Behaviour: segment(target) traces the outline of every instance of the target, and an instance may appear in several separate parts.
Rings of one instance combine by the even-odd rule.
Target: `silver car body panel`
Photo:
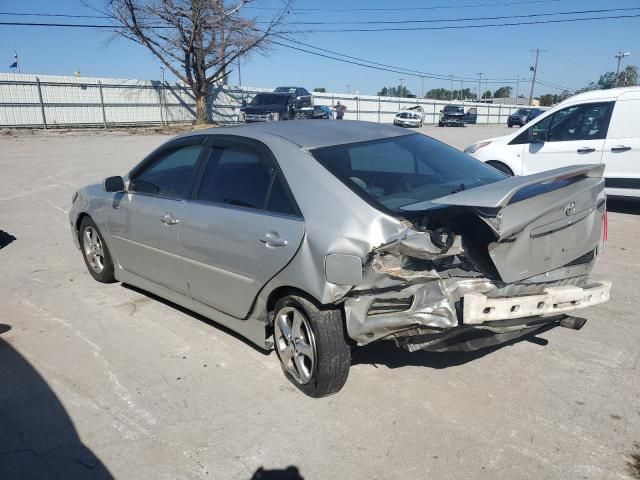
[[[579,235],[586,237],[576,245],[585,252],[596,250],[601,236],[604,199],[601,171],[592,169],[581,173],[575,168],[532,177],[519,177],[454,194],[436,201],[450,205],[467,206],[475,211],[490,207],[501,211],[501,220],[483,214],[482,219],[497,235],[490,249],[498,271],[509,280],[490,278],[479,272],[456,269],[413,269],[414,262],[453,258],[466,253],[461,237],[455,237],[446,252],[432,243],[428,232],[420,231],[408,221],[382,211],[367,203],[312,157],[308,150],[318,147],[415,134],[398,127],[362,122],[320,122],[290,121],[197,131],[190,135],[220,135],[246,137],[265,144],[276,159],[304,218],[296,218],[264,212],[249,212],[234,207],[186,201],[179,211],[180,221],[176,252],[173,239],[151,238],[152,245],[164,254],[139,247],[130,232],[156,237],[155,226],[144,230],[144,220],[127,234],[126,220],[118,220],[118,194],[106,193],[99,183],[81,189],[69,215],[76,243],[80,215],[87,214],[95,221],[114,255],[117,279],[143,288],[223,324],[262,347],[269,348],[268,330],[271,295],[283,288],[296,288],[324,304],[339,304],[344,306],[348,335],[360,345],[416,327],[450,328],[460,325],[459,303],[465,294],[480,293],[488,297],[542,293],[545,288],[563,285],[584,286],[595,257],[576,265],[565,265],[579,256],[577,249],[564,255],[547,252],[544,241],[531,252],[532,239],[558,217],[568,203],[574,200],[577,214],[590,207],[591,211],[565,233],[549,234],[553,244],[567,245]],[[582,175],[586,178],[562,188],[510,204],[509,200],[526,186],[547,183],[560,176]],[[131,256],[136,250],[147,259],[160,258],[156,271],[130,268]],[[272,248],[257,239],[269,231],[288,241],[286,247]],[[180,259],[180,268],[176,269],[174,259]],[[563,234],[570,232],[571,240],[565,240]]]

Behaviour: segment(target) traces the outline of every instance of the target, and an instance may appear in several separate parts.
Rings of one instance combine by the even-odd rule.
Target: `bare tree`
[[[282,0],[282,5],[268,20],[259,22],[256,18],[244,14],[255,0],[107,0],[107,13],[114,23],[117,34],[143,45],[154,55],[177,77],[191,88],[196,102],[196,123],[207,123],[206,104],[210,86],[215,83],[224,81],[231,63],[251,51],[268,49],[271,36],[279,33],[293,0]]]

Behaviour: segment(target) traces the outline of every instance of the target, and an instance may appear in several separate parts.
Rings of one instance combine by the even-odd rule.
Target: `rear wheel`
[[[508,128],[512,128],[513,126],[513,124],[509,123],[508,124]]]
[[[487,164],[506,174],[510,176],[514,176],[513,172],[508,166],[501,162],[495,161],[488,161]]]
[[[89,272],[94,279],[102,283],[110,283],[115,281],[114,266],[111,256],[103,237],[95,224],[90,217],[86,216],[81,222],[79,232],[79,237],[85,263]]]
[[[344,324],[341,311],[336,308],[321,309],[304,297],[291,295],[281,299],[276,303],[274,321],[274,339],[275,349],[285,376],[304,393],[312,397],[322,397],[338,392],[346,382],[350,366],[351,349],[344,330]]]

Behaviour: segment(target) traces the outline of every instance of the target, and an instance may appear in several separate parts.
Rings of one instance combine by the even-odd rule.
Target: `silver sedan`
[[[198,131],[172,139],[154,151],[124,176],[114,176],[75,192],[69,218],[75,244],[81,249],[89,273],[100,282],[124,281],[192,310],[234,330],[264,349],[275,349],[286,377],[306,394],[317,397],[335,393],[346,383],[352,349],[379,340],[391,340],[409,350],[481,349],[555,324],[579,329],[585,321],[566,315],[575,309],[607,301],[611,284],[588,277],[602,242],[606,213],[601,166],[580,166],[512,178],[429,137],[397,127],[363,122],[323,122],[291,121]]]

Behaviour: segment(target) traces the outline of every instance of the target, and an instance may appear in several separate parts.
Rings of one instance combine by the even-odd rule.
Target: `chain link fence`
[[[54,128],[59,127],[102,127],[156,125],[194,122],[195,117],[195,100],[189,89],[180,83],[104,78],[0,73],[0,127]],[[404,108],[419,105],[425,110],[425,124],[437,124],[440,110],[447,104],[454,103],[477,109],[477,124],[496,124],[505,123],[508,116],[520,107],[516,105],[502,105],[456,101],[450,102],[427,99],[413,99],[337,93],[314,93],[314,104],[333,106],[338,102],[348,107],[344,118],[348,119],[386,123],[392,123],[395,113]],[[240,122],[240,107],[243,100],[249,102],[256,93],[273,91],[267,88],[221,86],[212,88],[208,100],[209,119],[217,123],[227,124]]]

